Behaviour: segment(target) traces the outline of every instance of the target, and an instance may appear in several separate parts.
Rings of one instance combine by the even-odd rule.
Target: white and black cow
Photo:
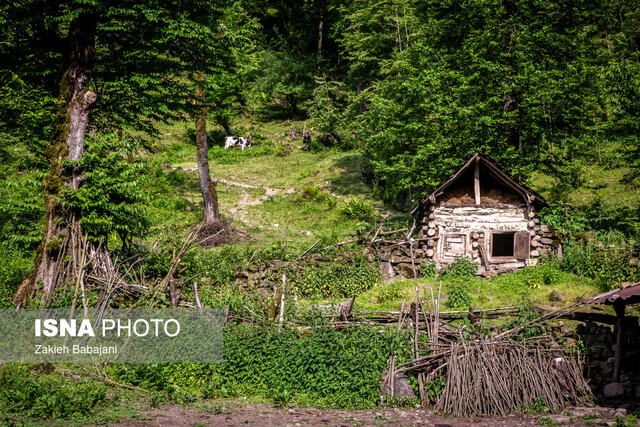
[[[230,136],[225,138],[225,149],[233,147],[240,147],[243,151],[247,148],[252,147],[251,138],[249,137],[234,137]]]

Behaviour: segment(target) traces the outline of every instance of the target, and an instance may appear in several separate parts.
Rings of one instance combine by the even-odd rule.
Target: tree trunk
[[[317,57],[317,64],[316,75],[320,77],[321,71],[321,65],[320,63],[322,54],[323,44],[323,32],[324,10],[324,4],[321,4],[320,9],[320,13],[318,29],[318,34]]]
[[[54,139],[44,153],[50,164],[50,169],[44,180],[45,217],[43,237],[36,254],[36,258],[31,273],[21,284],[14,298],[15,302],[20,306],[31,298],[37,290],[33,288],[36,283],[42,283],[41,301],[46,306],[56,288],[78,271],[78,253],[81,240],[80,218],[65,209],[60,203],[61,193],[64,186],[77,189],[83,179],[83,174],[76,168],[62,167],[65,160],[77,161],[83,156],[85,135],[89,117],[89,113],[97,98],[96,94],[89,89],[89,74],[95,61],[95,45],[96,17],[87,13],[81,13],[69,23],[69,47],[68,68],[61,80],[59,96],[60,104],[57,113],[57,124]]]
[[[218,201],[216,187],[217,182],[211,179],[209,168],[207,139],[206,132],[206,100],[204,87],[205,75],[203,72],[196,72],[195,80],[196,82],[196,103],[201,107],[195,117],[196,138],[197,150],[198,168],[200,187],[203,199],[203,223],[207,224],[220,218],[219,214]]]
[[[360,81],[356,83],[356,95],[358,96],[362,93],[364,85],[364,82]],[[361,114],[365,113],[367,109],[364,101],[360,101],[359,104],[359,113]]]

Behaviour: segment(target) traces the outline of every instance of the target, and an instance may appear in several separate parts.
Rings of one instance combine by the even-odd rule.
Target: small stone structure
[[[476,152],[452,175],[429,193],[412,212],[420,226],[418,232],[417,247],[420,251],[417,257],[434,261],[438,269],[454,261],[457,257],[470,256],[478,263],[478,274],[488,276],[513,271],[536,263],[541,255],[558,251],[559,241],[551,227],[539,224],[538,211],[547,205],[543,197],[518,181],[486,155]],[[405,259],[400,258],[400,262],[394,263],[392,251],[389,262],[399,266],[397,270],[404,270]]]
[[[579,324],[576,330],[577,336],[583,343],[586,350],[585,377],[589,378],[592,390],[597,393],[601,393],[606,398],[613,398],[622,397],[640,399],[640,368],[637,362],[640,358],[640,328],[638,324],[638,318],[628,318],[624,336],[622,367],[619,383],[613,379],[614,358],[616,343],[616,335],[610,326],[589,322],[585,324]]]

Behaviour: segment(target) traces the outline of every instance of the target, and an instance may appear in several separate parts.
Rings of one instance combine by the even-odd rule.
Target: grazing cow
[[[234,137],[230,136],[225,138],[225,149],[233,147],[240,147],[243,151],[247,148],[252,147],[251,138],[249,137]]]

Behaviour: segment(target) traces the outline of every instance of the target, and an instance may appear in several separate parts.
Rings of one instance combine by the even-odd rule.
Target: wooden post
[[[616,332],[616,347],[614,357],[614,361],[613,378],[614,382],[619,382],[621,374],[622,349],[623,339],[623,323],[626,304],[622,300],[617,300],[613,302],[613,306],[617,316],[615,328]]]
[[[479,161],[477,160],[475,161],[474,174],[474,190],[475,204],[478,205],[480,204],[480,186],[479,165]]]
[[[415,301],[414,324],[414,354],[416,359],[419,358],[419,346],[418,342],[419,336],[419,318],[420,300],[418,284],[417,275],[413,250],[414,240],[410,238],[409,243],[412,269],[413,273],[415,292]],[[424,386],[425,380],[423,372],[419,372],[418,375],[419,394],[421,403],[424,401],[426,396]]]
[[[282,289],[280,301],[280,309],[279,326],[282,327],[284,320],[284,313],[285,305],[284,300],[286,285],[286,274],[283,273],[282,278]]]

